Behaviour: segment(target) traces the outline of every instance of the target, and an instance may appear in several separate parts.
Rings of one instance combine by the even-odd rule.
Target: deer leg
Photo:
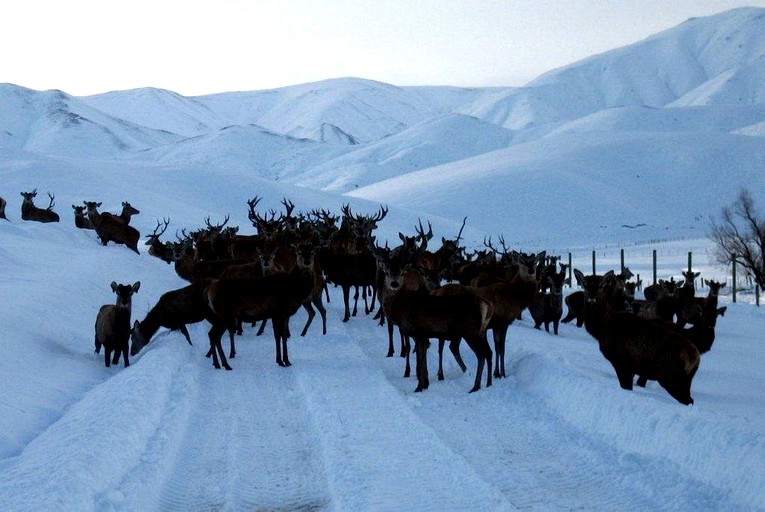
[[[355,286],[354,301],[354,306],[352,312],[352,316],[357,316],[358,303],[359,295],[360,295],[359,290],[359,286],[357,285]]]
[[[260,337],[263,333],[266,327],[268,319],[263,319],[259,329],[258,330],[256,335]]]
[[[388,351],[386,357],[392,357],[395,353],[393,341],[393,325],[389,318],[387,323],[388,339]]]
[[[416,362],[417,367],[416,370],[418,381],[418,385],[414,392],[420,392],[429,388],[429,381],[427,365],[427,349],[430,342],[428,338],[418,337],[415,340]]]
[[[445,338],[438,338],[438,367],[437,378],[440,382],[444,380],[443,364],[443,351],[445,343]]]
[[[186,339],[189,345],[193,346],[188,330],[185,324],[181,324],[179,328],[179,329]]]
[[[118,365],[121,354],[121,350],[119,349],[114,349],[113,353],[112,364],[117,365]]]
[[[290,337],[289,318],[286,318],[283,323],[284,326],[283,331],[281,338],[282,346],[282,360],[285,367],[291,366],[288,354],[288,341]]]
[[[237,319],[232,326],[227,327],[229,335],[230,343],[230,353],[229,357],[233,359],[236,356],[235,337],[237,326],[240,322]]]
[[[463,372],[466,372],[467,368],[461,356],[459,349],[461,338],[455,338],[450,341],[449,349],[452,353],[455,360],[458,364]]]
[[[124,367],[129,367],[130,365],[129,359],[128,356],[129,347],[127,343],[125,343],[122,349],[122,352]]]
[[[307,301],[302,304],[308,315],[307,320],[301,333],[301,336],[305,336],[311,323],[312,323],[313,319],[316,314],[314,309],[312,306],[310,301]]]
[[[631,371],[622,367],[618,367],[614,366],[615,371],[621,387],[626,390],[633,390],[633,380],[635,376],[634,372]]]
[[[350,297],[350,285],[343,285],[342,288],[345,310],[343,319],[343,323],[349,321],[351,315],[350,310],[349,301],[350,303],[349,295]]]
[[[402,357],[405,357],[405,368],[404,377],[409,378],[411,373],[410,358],[411,348],[410,337],[402,335],[402,350],[403,352]],[[419,380],[419,374],[418,377]]]
[[[506,337],[508,326],[493,327],[494,350],[495,366],[493,376],[496,378],[501,378],[505,377],[505,369],[504,360]]]
[[[111,362],[111,350],[105,347],[104,348],[105,366],[110,368]]]
[[[315,294],[312,301],[317,310],[318,310],[322,320],[322,334],[325,335],[327,334],[327,314],[326,309],[322,301],[322,295],[320,291],[318,294]]]
[[[95,349],[94,353],[99,354],[102,346],[102,344],[98,338],[97,334],[96,334],[94,343],[95,345]]]
[[[559,326],[559,322],[558,320],[554,320],[553,323],[554,334],[557,336],[558,334]]]
[[[210,354],[213,360],[213,366],[217,369],[221,369],[221,361],[224,368],[231,371],[231,367],[229,366],[222,348],[221,339],[223,334],[226,330],[225,323],[217,322],[212,324],[210,331],[207,333],[210,341]]]
[[[636,383],[639,387],[645,388],[647,383],[647,378],[641,375],[638,375],[638,379]]]

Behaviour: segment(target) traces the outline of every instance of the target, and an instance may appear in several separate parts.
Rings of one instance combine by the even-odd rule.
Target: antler
[[[424,233],[424,228],[421,222],[421,219],[418,218],[418,227],[416,227],[416,231],[421,241],[420,250],[424,252],[427,248],[428,242],[433,236],[432,226],[430,221],[428,221],[429,230],[428,233]]]
[[[229,214],[226,214],[224,221],[222,224],[215,225],[211,225],[210,220],[210,216],[206,217],[205,222],[210,231],[219,232],[226,225],[229,220]]]
[[[286,217],[290,219],[293,209],[294,211],[295,206],[293,203],[285,198],[282,199],[281,204],[285,206],[286,210]]]
[[[166,230],[169,224],[170,219],[163,219],[164,227],[158,218],[157,222],[157,226],[154,230],[152,234],[146,236],[146,238],[159,238]],[[159,231],[160,229],[161,227],[161,231]]]
[[[256,196],[248,201],[247,199],[247,204],[249,209],[248,213],[248,217],[253,223],[258,219],[258,215],[255,211],[255,208],[262,198]]]
[[[52,195],[48,192],[47,194],[50,199],[50,203],[48,207],[45,209],[50,210],[53,208],[53,207],[55,203],[54,202],[55,195]]]
[[[384,206],[381,206],[378,214],[371,218],[374,222],[378,222],[382,220],[387,214],[388,212],[388,208]]]
[[[455,243],[459,244],[458,243],[461,238],[462,233],[466,224],[467,216],[465,216],[461,227],[459,231],[455,240]]]

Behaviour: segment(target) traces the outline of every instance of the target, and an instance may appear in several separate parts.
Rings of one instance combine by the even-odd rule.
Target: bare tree
[[[712,218],[710,238],[717,244],[716,253],[717,261],[724,264],[729,264],[735,259],[746,271],[760,287],[765,289],[765,220],[760,218],[755,208],[753,199],[750,192],[746,189],[742,189],[736,201],[731,205],[722,209],[722,218],[718,221]]]

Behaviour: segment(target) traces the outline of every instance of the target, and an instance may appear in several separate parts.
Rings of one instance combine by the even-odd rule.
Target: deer
[[[552,274],[547,273],[545,278],[549,284],[549,292],[539,292],[534,299],[529,307],[530,312],[535,324],[533,328],[538,329],[544,323],[546,333],[550,331],[550,323],[552,323],[554,334],[558,336],[558,329],[560,320],[562,316],[562,290],[565,279],[565,268],[561,272]]]
[[[319,260],[328,281],[337,284],[342,288],[344,303],[344,313],[343,322],[348,322],[351,316],[356,316],[359,291],[361,286],[365,303],[365,313],[370,313],[373,309],[366,301],[366,287],[374,288],[377,271],[377,263],[374,255],[370,247],[373,232],[379,222],[387,215],[388,208],[381,206],[378,213],[372,216],[353,215],[350,206],[346,204],[342,208],[344,216],[340,229],[330,239],[327,246],[321,249]],[[353,313],[350,309],[350,287],[355,287],[355,297]]]
[[[612,270],[602,276],[584,276],[579,270],[574,269],[577,280],[584,285],[585,302],[585,328],[590,335],[597,340],[601,354],[612,364],[620,385],[624,390],[632,390],[635,375],[639,375],[641,383],[648,379],[655,380],[676,400],[685,405],[692,405],[694,401],[690,393],[692,381],[698,369],[700,360],[699,351],[687,338],[666,324],[645,319],[624,310],[624,298],[619,281]]]
[[[113,216],[99,213],[97,208],[101,206],[101,202],[83,201],[87,208],[88,218],[93,226],[102,245],[106,246],[110,240],[118,244],[123,244],[138,254],[140,254],[137,248],[138,241],[140,238],[140,233],[134,228],[118,220]]]
[[[545,252],[537,254],[525,255],[521,261],[515,265],[516,269],[514,277],[507,279],[503,279],[476,288],[476,293],[493,305],[493,313],[490,319],[489,327],[492,331],[494,343],[495,361],[494,377],[499,378],[505,378],[505,348],[508,327],[519,317],[521,312],[532,304],[538,292],[538,285],[535,275],[535,266],[545,258]]]
[[[0,219],[4,219],[9,221],[9,220],[6,216],[5,210],[6,206],[6,200],[1,197],[0,198]]]
[[[127,201],[122,201],[122,209],[120,214],[113,214],[108,212],[104,212],[103,214],[111,217],[121,222],[126,225],[130,224],[131,217],[140,213],[140,211],[135,208]]]
[[[95,353],[99,353],[102,346],[104,347],[105,366],[110,368],[110,364],[118,364],[122,354],[124,367],[130,366],[128,355],[129,343],[131,327],[130,323],[132,295],[140,289],[140,280],[132,285],[117,284],[114,280],[111,284],[111,289],[117,295],[116,303],[101,306],[98,313],[95,324]],[[110,358],[114,351],[114,359]]]
[[[74,212],[74,221],[77,228],[82,229],[95,230],[87,215],[86,206],[82,206],[72,205]]]
[[[169,264],[173,263],[175,259],[172,248],[169,243],[164,243],[158,238],[165,233],[171,219],[163,219],[161,223],[158,219],[157,224],[152,233],[146,236],[147,240],[144,245],[149,246],[148,253],[150,255],[156,257]]]
[[[56,222],[60,220],[59,215],[52,210],[54,203],[55,196],[47,193],[50,200],[48,207],[44,208],[39,208],[34,205],[33,200],[37,194],[37,190],[34,188],[32,192],[20,192],[23,199],[21,207],[21,216],[22,220],[33,221],[45,223]]]
[[[482,375],[484,366],[488,368],[486,382],[487,387],[491,386],[491,377],[492,353],[486,337],[486,330],[493,312],[492,304],[480,296],[471,288],[457,285],[448,293],[441,295],[434,295],[424,287],[420,279],[412,279],[405,267],[394,261],[388,263],[385,281],[386,293],[386,315],[398,326],[402,334],[415,340],[417,386],[414,392],[422,392],[430,386],[427,365],[427,351],[431,338],[440,338],[452,340],[464,338],[477,357],[477,365],[475,381],[470,393],[475,392],[481,388]]]
[[[222,348],[221,338],[225,330],[229,331],[231,353],[235,354],[234,336],[238,322],[255,322],[271,318],[276,348],[276,361],[279,366],[286,367],[290,365],[287,346],[289,327],[289,320],[310,296],[314,287],[314,280],[310,269],[304,263],[303,258],[299,258],[298,263],[290,273],[277,273],[261,277],[225,278],[214,280],[207,286],[204,293],[210,309],[213,314],[210,320],[211,328],[208,333],[214,368],[231,370]]]
[[[210,313],[204,292],[208,283],[197,283],[164,293],[142,321],[135,320],[130,333],[132,342],[130,355],[135,357],[149,342],[161,326],[172,331],[178,330],[182,333],[189,345],[193,345],[186,325],[211,319]]]
[[[676,322],[680,327],[684,327],[685,325],[694,314],[695,300],[695,280],[701,273],[688,270],[689,271],[683,271],[684,282],[682,286],[675,290],[674,299]]]

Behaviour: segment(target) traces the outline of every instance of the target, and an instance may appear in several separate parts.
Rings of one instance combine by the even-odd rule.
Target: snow
[[[746,185],[760,206],[765,200],[761,64],[764,9],[742,9],[691,21],[645,41],[544,75],[524,88],[463,89],[448,87],[403,88],[351,78],[277,89],[191,98],[150,88],[77,98],[60,91],[36,91],[9,84],[0,85],[0,190],[10,222],[0,221],[0,350],[0,510],[572,510],[765,510],[765,344],[765,316],[748,289],[731,302],[729,270],[715,263],[708,222]],[[430,389],[414,394],[414,378],[404,379],[401,357],[386,358],[387,331],[363,313],[343,324],[340,289],[331,288],[326,337],[314,323],[307,336],[290,338],[291,368],[276,366],[272,337],[245,328],[231,372],[214,370],[206,357],[208,323],[189,325],[193,347],[177,332],[160,331],[127,367],[104,367],[102,356],[94,354],[94,322],[99,306],[115,301],[109,283],[142,283],[133,300],[133,319],[142,319],[163,293],[186,285],[162,260],[112,244],[100,247],[93,232],[75,229],[69,207],[85,200],[103,201],[102,210],[117,212],[125,199],[142,211],[131,222],[145,236],[161,217],[172,219],[166,235],[230,215],[230,223],[251,234],[246,199],[263,196],[260,208],[280,210],[283,196],[305,211],[318,206],[338,213],[346,202],[357,212],[375,212],[382,203],[391,209],[376,233],[380,242],[398,243],[398,232],[412,233],[418,218],[431,220],[436,237],[454,238],[466,214],[465,245],[478,249],[486,236],[503,236],[513,248],[559,254],[588,274],[595,251],[598,272],[619,267],[622,248],[627,265],[649,283],[653,250],[657,252],[659,278],[679,277],[692,251],[694,271],[729,283],[720,299],[728,308],[693,383],[694,406],[681,406],[654,382],[630,392],[620,389],[612,369],[586,331],[564,323],[558,336],[535,330],[527,314],[508,330],[507,377],[469,395],[476,363],[463,343],[467,374],[447,354],[444,381],[435,381],[436,349],[429,350]],[[53,192],[62,222],[42,225],[19,220],[20,191]],[[293,331],[306,320],[302,309],[292,320]]]

